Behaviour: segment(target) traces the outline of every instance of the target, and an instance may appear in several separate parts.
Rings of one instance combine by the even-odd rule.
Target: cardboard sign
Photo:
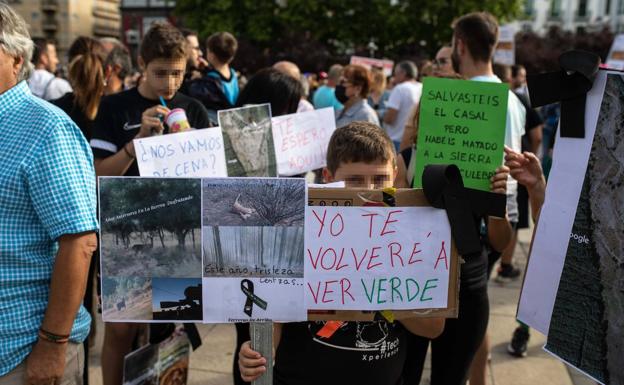
[[[306,319],[303,297],[304,220],[306,199],[305,181],[301,179],[259,178],[163,178],[104,177],[99,180],[101,234],[100,238],[103,318],[109,322],[169,322],[174,321],[219,322],[247,322],[259,320],[301,321]]]
[[[165,177],[227,177],[223,138],[220,127],[213,127],[199,130],[194,130],[173,134],[138,139],[134,140],[140,176]]]
[[[272,129],[270,104],[263,104],[218,111],[218,119],[223,135],[227,168],[227,175],[231,177],[277,177],[277,169]]]
[[[290,176],[325,167],[326,163],[326,153],[330,137],[336,128],[333,107],[318,110],[281,116],[272,118],[273,139],[275,144],[278,171],[279,175]]]
[[[423,95],[421,100],[414,183],[414,188],[422,187],[422,173],[427,164],[455,164],[460,168],[465,186],[490,192],[490,178],[494,175],[496,168],[502,164],[503,156],[509,87],[505,84],[474,81],[456,80],[429,77],[424,79]]]
[[[421,190],[396,190],[393,196],[395,207],[384,207],[384,193],[380,190],[346,189],[309,189],[306,222],[306,285],[304,291],[309,320],[333,320],[370,321],[376,318],[377,310],[392,310],[392,317],[396,319],[434,316],[457,317],[458,295],[458,257],[452,241],[446,212],[428,207]]]
[[[128,354],[124,359],[123,382],[124,385],[185,385],[188,381],[188,374],[191,351],[186,333],[179,327],[170,338],[158,344],[149,344],[138,349]]]
[[[378,59],[365,57],[355,56],[351,56],[350,60],[350,64],[359,65],[363,66],[369,70],[374,67],[381,68],[383,72],[386,77],[392,76],[394,66],[394,62],[392,60],[384,59]]]
[[[499,38],[497,46],[495,50],[493,61],[495,63],[512,66],[515,65],[515,28],[510,25],[501,25],[499,28]]]
[[[618,34],[615,38],[609,52],[606,62],[606,67],[619,70],[624,70],[624,34]]]

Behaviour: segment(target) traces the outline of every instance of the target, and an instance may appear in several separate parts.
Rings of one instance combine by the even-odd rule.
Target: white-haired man
[[[25,81],[28,77],[33,46],[25,22],[4,1],[0,4],[0,143],[0,269],[0,385],[26,384],[39,385],[82,384],[83,347],[81,343],[89,333],[90,318],[85,309],[81,307],[91,255],[96,247],[95,232],[98,226],[96,218],[95,180],[92,154],[78,127],[60,110],[31,93]]]

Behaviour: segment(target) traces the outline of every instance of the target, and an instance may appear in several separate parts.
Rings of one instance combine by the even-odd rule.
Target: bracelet
[[[136,156],[133,156],[129,151],[127,148],[127,144],[123,146],[123,149],[124,151],[127,155],[129,157],[132,159],[136,159]]]
[[[52,333],[47,331],[42,328],[40,328],[38,332],[38,336],[42,339],[46,341],[59,344],[63,344],[69,342],[69,335],[60,335]]]

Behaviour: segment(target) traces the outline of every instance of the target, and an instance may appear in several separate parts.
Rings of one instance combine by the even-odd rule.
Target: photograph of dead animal
[[[150,278],[134,276],[135,277],[102,277],[102,312],[104,321],[133,320],[152,320],[152,286]]]
[[[204,277],[237,277],[241,276],[258,277],[303,277],[305,190],[305,182],[301,179],[253,179],[249,178],[233,179],[203,179],[203,219],[202,236],[204,267]]]
[[[207,178],[202,180],[203,186],[203,226],[287,226],[303,226],[305,207],[305,181],[301,179],[275,178],[224,178],[218,179]]]
[[[201,225],[201,179],[115,178],[101,178],[100,183],[101,263],[101,269],[103,277],[128,277],[132,276],[155,277],[200,277],[202,263],[200,231]]]
[[[219,111],[218,116],[219,124],[223,134],[228,172],[228,176],[233,177],[247,176],[252,177],[277,177],[277,166],[272,132],[270,104],[257,105]]]

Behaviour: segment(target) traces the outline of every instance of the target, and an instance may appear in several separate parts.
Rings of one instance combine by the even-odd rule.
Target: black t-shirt
[[[74,93],[70,92],[59,98],[50,102],[52,103],[64,111],[74,122],[79,128],[87,140],[90,141],[92,136],[94,121],[88,118],[78,106],[74,99]]]
[[[531,151],[531,146],[529,134],[529,131],[536,128],[542,124],[543,124],[543,120],[539,114],[535,109],[531,108],[529,99],[525,94],[515,93],[525,108],[526,112],[525,133],[522,137],[522,151]]]
[[[135,88],[113,95],[108,96],[102,99],[95,122],[92,138],[90,142],[95,158],[105,158],[115,154],[136,136],[140,129],[143,111],[161,103],[156,100],[151,100],[141,96],[136,87]],[[184,109],[190,124],[194,128],[205,128],[211,126],[206,109],[199,101],[178,92],[172,99],[166,101],[167,107],[171,109],[176,108]],[[138,176],[139,172],[136,160],[124,175],[129,176]],[[168,134],[168,128],[165,124],[164,134]]]
[[[276,354],[274,370],[274,385],[336,385],[355,384],[378,385],[400,385],[402,381],[401,374],[406,360],[406,340],[408,331],[398,322],[346,322],[329,338],[317,337],[317,332],[324,326],[325,322],[305,322],[284,324],[279,345]]]

